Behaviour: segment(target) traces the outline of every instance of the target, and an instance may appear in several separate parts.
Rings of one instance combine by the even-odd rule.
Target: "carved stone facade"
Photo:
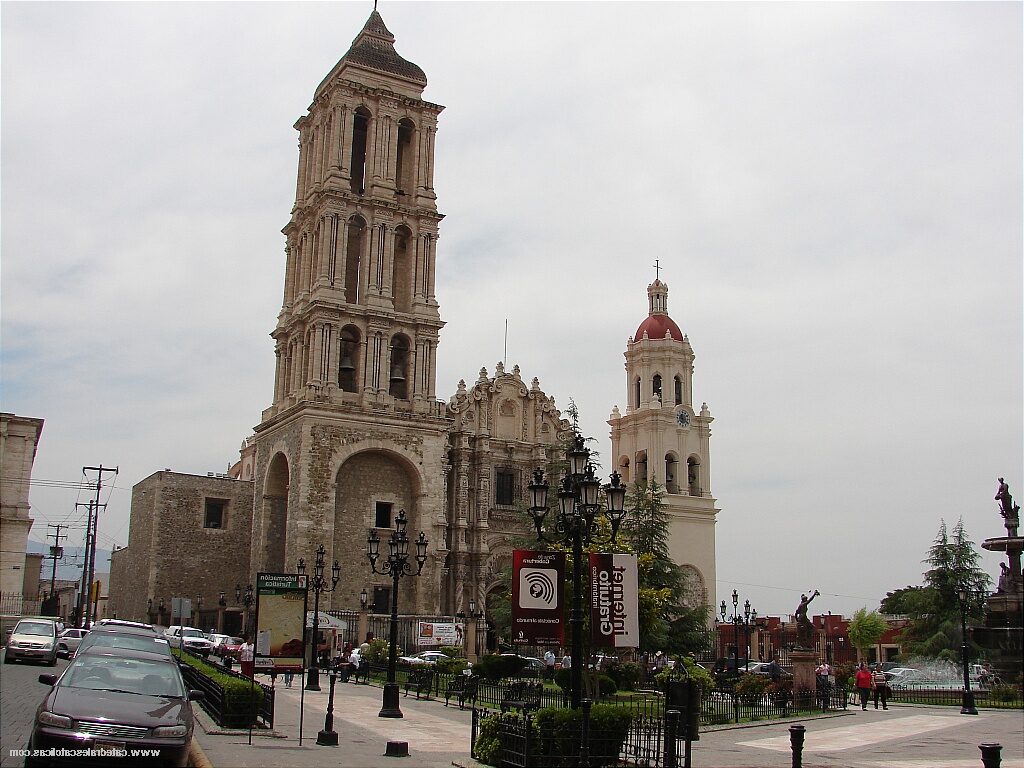
[[[555,406],[554,398],[545,395],[535,377],[528,388],[517,365],[508,374],[499,361],[493,378],[482,368],[478,380],[468,390],[463,380],[448,405],[454,420],[450,433],[450,488],[447,514],[448,558],[443,572],[442,611],[451,614],[467,611],[470,598],[482,609],[486,604],[488,591],[494,586],[502,568],[510,564],[514,542],[528,536],[531,529],[523,512],[531,470],[557,459],[561,440],[570,428]]]
[[[43,427],[43,419],[23,417],[10,413],[0,413],[0,475],[5,479],[0,485],[0,593],[12,595],[23,595],[26,585],[26,546],[29,533],[34,521],[30,516],[29,490],[38,441]],[[35,591],[29,595],[35,598]]]
[[[705,402],[698,411],[694,408],[692,380],[694,355],[690,342],[667,312],[668,285],[657,279],[648,288],[649,314],[626,344],[625,358],[627,403],[625,416],[616,405],[610,416],[612,451],[617,470],[630,485],[640,479],[655,481],[664,489],[663,506],[670,518],[669,547],[673,560],[684,568],[691,605],[703,600],[709,605],[715,605],[715,524],[718,511],[711,489],[710,460],[710,426],[713,419]]]

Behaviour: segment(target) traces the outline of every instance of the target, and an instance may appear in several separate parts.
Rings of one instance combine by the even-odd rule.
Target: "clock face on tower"
[[[680,410],[676,415],[677,424],[681,427],[688,427],[690,424],[690,416],[688,412],[684,410]]]

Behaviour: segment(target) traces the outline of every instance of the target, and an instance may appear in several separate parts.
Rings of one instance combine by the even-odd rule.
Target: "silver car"
[[[8,641],[3,663],[8,664],[18,660],[41,661],[53,667],[57,660],[57,625],[51,618],[28,618],[19,620]]]
[[[89,633],[89,629],[69,628],[59,634],[57,640],[57,650],[58,656],[65,658],[69,658],[73,657],[85,635]]]

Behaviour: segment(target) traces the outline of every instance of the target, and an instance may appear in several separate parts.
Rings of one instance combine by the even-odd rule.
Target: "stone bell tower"
[[[610,416],[612,451],[617,470],[629,485],[641,480],[654,481],[664,490],[663,507],[670,519],[669,547],[673,560],[682,567],[688,580],[688,602],[715,605],[715,543],[716,501],[711,492],[710,457],[710,426],[713,419],[705,402],[697,411],[693,404],[693,350],[688,339],[667,312],[668,285],[657,279],[648,286],[649,314],[626,344],[625,358],[627,401],[625,416],[616,405]]]
[[[295,201],[286,227],[283,303],[273,333],[277,361],[272,405],[264,412],[254,440],[255,496],[251,571],[291,571],[300,556],[309,561],[318,544],[325,544],[329,563],[338,558],[344,575],[329,607],[355,608],[362,587],[383,589],[391,581],[373,575],[362,552],[369,528],[379,528],[384,542],[400,509],[406,509],[413,538],[423,529],[430,541],[430,556],[420,578],[402,580],[401,610],[432,610],[438,601],[439,567],[445,556],[445,440],[449,421],[435,396],[436,350],[442,323],[433,290],[439,221],[433,186],[434,148],[440,106],[421,99],[427,80],[422,68],[398,55],[394,37],[374,10],[348,50],[315,90],[308,112],[297,120],[299,154]]]

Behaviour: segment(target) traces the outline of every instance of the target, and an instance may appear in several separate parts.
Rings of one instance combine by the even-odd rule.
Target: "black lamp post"
[[[242,630],[243,636],[250,634],[249,623],[251,607],[255,601],[253,585],[250,583],[245,587],[244,594],[240,585],[236,583],[235,592],[235,600],[236,604],[240,601],[244,606],[244,618]]]
[[[570,622],[572,633],[570,682],[570,702],[573,709],[580,708],[582,697],[582,674],[584,667],[582,634],[584,621],[582,603],[583,593],[582,580],[584,568],[582,551],[584,543],[588,545],[597,541],[595,524],[601,505],[599,496],[602,489],[583,437],[577,433],[572,446],[566,452],[568,467],[558,492],[558,517],[545,536],[543,522],[548,511],[547,500],[548,487],[542,468],[535,469],[532,483],[528,486],[531,496],[529,511],[537,532],[537,540],[571,545],[573,561],[573,592]],[[613,472],[609,483],[603,487],[606,502],[605,514],[611,526],[610,544],[614,544],[619,527],[626,514],[624,509],[626,490],[617,472]]]
[[[314,573],[310,581],[310,587],[314,593],[314,608],[312,625],[311,652],[311,663],[308,671],[305,690],[320,691],[318,658],[319,652],[318,634],[319,628],[319,603],[321,594],[333,592],[337,585],[340,578],[340,566],[336,559],[332,565],[331,587],[327,589],[327,583],[324,576],[325,566],[325,551],[324,544],[319,544],[316,553],[314,567]],[[306,571],[306,564],[304,558],[300,558],[296,568],[298,575],[304,575]]]
[[[409,537],[406,531],[408,521],[404,509],[399,512],[395,522],[395,529],[390,535],[388,542],[389,552],[379,571],[376,564],[380,556],[380,538],[375,529],[370,529],[367,540],[367,554],[373,573],[392,576],[391,609],[387,680],[383,690],[383,701],[379,717],[403,718],[399,705],[399,687],[396,681],[398,606],[398,589],[399,581],[402,576],[420,574],[427,557],[426,552],[428,544],[425,534],[421,531],[415,543],[415,568],[409,560]]]
[[[749,664],[750,625],[756,621],[756,610],[752,610],[749,600],[745,600],[743,614],[738,613],[738,593],[734,589],[732,595],[732,617],[728,616],[726,603],[724,599],[720,605],[720,612],[723,623],[727,621],[733,625],[734,670],[739,675],[738,654],[738,648],[740,636],[740,627],[743,626],[743,636],[745,640],[744,658],[745,660],[744,671]]]
[[[978,714],[975,704],[974,695],[971,688],[969,669],[969,650],[967,634],[967,615],[971,593],[967,588],[961,587],[958,591],[958,599],[960,612],[962,635],[961,656],[963,671],[964,688],[963,692],[961,714],[974,715]]]

